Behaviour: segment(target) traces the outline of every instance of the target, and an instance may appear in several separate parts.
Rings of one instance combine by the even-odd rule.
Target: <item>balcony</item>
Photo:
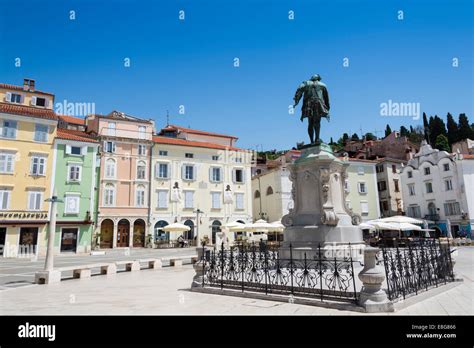
[[[429,215],[425,215],[424,219],[434,221],[439,221],[440,219],[440,215],[438,214],[427,214]]]

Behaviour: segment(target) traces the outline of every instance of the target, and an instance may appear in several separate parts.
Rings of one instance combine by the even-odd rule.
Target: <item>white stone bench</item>
[[[171,258],[170,261],[170,266],[175,267],[182,267],[183,263],[183,258]]]
[[[140,263],[147,263],[149,269],[161,269],[162,267],[162,263],[161,259],[141,259],[137,261]]]
[[[57,271],[61,272],[73,271],[73,278],[86,279],[91,277],[91,270],[94,268],[100,268],[100,274],[107,274],[107,275],[116,273],[116,268],[115,264],[111,263],[99,263],[95,264],[81,265],[61,267],[56,269]]]
[[[139,261],[135,260],[127,260],[123,261],[119,261],[115,262],[116,266],[126,265],[125,266],[126,271],[130,271],[131,272],[140,270],[140,265]]]

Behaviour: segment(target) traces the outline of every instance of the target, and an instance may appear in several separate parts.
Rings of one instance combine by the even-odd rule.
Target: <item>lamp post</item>
[[[205,213],[198,208],[195,212],[196,214],[196,246],[198,246],[200,242],[199,235],[199,218],[200,214],[204,214]]]
[[[54,241],[55,237],[56,223],[57,203],[64,202],[58,198],[56,192],[54,192],[52,197],[44,200],[51,203],[51,213],[49,227],[47,249],[46,257],[45,266],[44,270],[36,272],[35,277],[35,283],[42,284],[46,284],[59,282],[61,276],[60,272],[54,270]]]

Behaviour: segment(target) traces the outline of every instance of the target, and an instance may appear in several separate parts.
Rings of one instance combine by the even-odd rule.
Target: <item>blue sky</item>
[[[378,132],[381,136],[387,122],[394,128],[422,123],[409,117],[380,117],[380,104],[389,100],[400,102],[420,102],[422,111],[444,117],[449,110],[455,116],[464,111],[474,123],[473,94],[473,4],[471,0],[368,1],[266,0],[212,1],[206,0],[170,1],[95,1],[89,0],[49,1],[0,0],[0,81],[20,85],[24,77],[36,78],[37,88],[55,93],[57,101],[94,102],[98,113],[107,113],[115,109],[143,118],[154,118],[158,126],[165,126],[167,109],[173,123],[200,129],[236,135],[242,148],[289,149],[298,141],[307,141],[306,123],[299,122],[300,104],[295,115],[289,115],[288,110],[298,84],[318,72],[328,87],[331,103],[331,123],[322,120],[322,139],[328,141],[331,136],[336,140],[343,133]],[[185,21],[178,21],[179,10],[185,10]],[[404,10],[404,20],[397,20],[397,10]],[[15,57],[21,57],[22,67],[14,67]],[[452,57],[459,58],[459,67],[452,68]],[[76,11],[76,20],[69,20],[69,10]],[[131,67],[124,68],[125,57],[131,58]],[[185,115],[178,115],[179,105],[185,105]],[[294,10],[295,20],[288,20],[289,10]],[[240,67],[233,66],[235,56],[240,59]],[[349,58],[349,67],[343,67],[344,57]]]

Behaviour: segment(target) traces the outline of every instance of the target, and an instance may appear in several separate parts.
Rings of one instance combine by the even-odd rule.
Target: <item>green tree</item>
[[[400,136],[406,136],[408,137],[410,132],[405,126],[401,126],[400,129]]]
[[[386,126],[385,133],[385,137],[386,137],[392,133],[391,127],[387,124]]]
[[[424,139],[428,142],[430,141],[429,132],[429,124],[426,113],[424,111],[423,114],[423,123]]]
[[[355,141],[360,140],[357,134],[358,133],[354,133],[351,137],[351,140]]]
[[[426,139],[424,137],[424,128],[420,125],[419,125],[414,128],[411,125],[410,128],[411,130],[408,137],[409,141],[413,143],[413,144],[420,145],[422,141],[422,140]]]
[[[435,143],[435,148],[441,151],[444,151],[451,152],[450,145],[449,147],[449,142],[447,136],[441,134],[437,136]]]
[[[447,117],[447,136],[449,143],[450,146],[454,143],[458,141],[458,126],[452,115],[448,112]]]
[[[463,140],[468,138],[474,140],[474,133],[472,128],[470,127],[468,118],[465,113],[461,113],[459,116],[458,129],[458,140]]]
[[[435,144],[436,140],[439,135],[443,135],[447,137],[447,133],[445,124],[443,120],[439,117],[436,114],[434,117],[430,117],[429,126],[429,134],[430,144]]]
[[[369,132],[365,134],[365,139],[368,141],[373,140],[377,140],[377,137],[372,133]]]

